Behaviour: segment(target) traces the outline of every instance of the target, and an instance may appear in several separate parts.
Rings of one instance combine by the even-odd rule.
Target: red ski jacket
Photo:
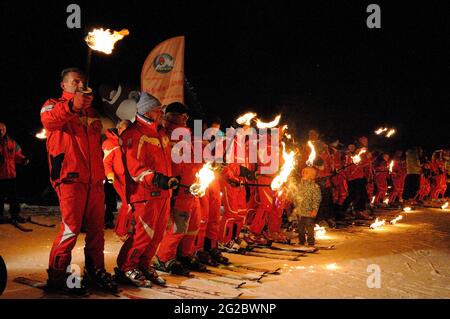
[[[117,134],[115,129],[108,129],[105,133],[107,139],[103,141],[102,147],[104,155],[103,160],[105,174],[109,179],[109,175],[114,174],[115,179],[124,177],[125,171],[123,162],[121,146],[119,144],[119,137]]]
[[[43,125],[47,132],[47,148],[51,182],[54,187],[63,182],[97,183],[105,179],[102,157],[101,142],[100,143],[102,125],[99,117],[95,109],[90,108],[81,112],[72,112],[69,106],[69,101],[73,100],[74,93],[63,92],[62,97],[58,99],[54,98],[47,100],[41,109],[40,115]]]
[[[171,191],[161,189],[153,184],[153,180],[155,173],[160,173],[168,176],[172,176],[171,159],[171,152],[170,141],[164,129],[158,126],[158,124],[142,115],[137,114],[135,122],[126,129],[122,134],[120,138],[122,142],[122,148],[125,160],[126,176],[126,191],[128,203],[132,203],[149,200],[155,197],[171,197]]]
[[[16,178],[16,163],[23,164],[27,158],[22,154],[20,146],[16,143],[13,139],[6,135],[3,139],[0,139],[0,179],[11,179]]]

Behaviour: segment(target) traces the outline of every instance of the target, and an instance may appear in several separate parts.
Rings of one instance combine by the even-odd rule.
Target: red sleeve
[[[115,156],[115,149],[120,147],[118,146],[113,145],[107,140],[105,140],[102,145],[102,147],[104,154],[103,161],[105,173],[106,177],[110,173],[114,173],[113,169],[113,165]]]
[[[26,158],[22,153],[21,147],[16,143],[15,144],[15,162],[21,164],[25,162]]]
[[[65,101],[59,101],[51,99],[45,103],[41,109],[40,113],[42,122],[45,129],[49,131],[61,130],[64,125],[70,120],[78,115],[71,111],[69,107],[69,100]]]

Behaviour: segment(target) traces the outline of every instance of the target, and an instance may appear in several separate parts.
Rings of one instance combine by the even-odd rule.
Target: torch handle
[[[89,46],[87,56],[85,74],[85,84],[83,89],[81,92],[85,94],[91,94],[93,89],[89,88],[90,73],[92,56],[92,51],[93,51]]]

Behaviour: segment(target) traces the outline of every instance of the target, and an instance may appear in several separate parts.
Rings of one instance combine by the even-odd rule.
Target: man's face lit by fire
[[[82,91],[84,87],[85,77],[81,74],[77,72],[70,72],[65,75],[65,76],[62,82],[61,81],[61,86],[62,88],[65,92],[74,93],[77,91]]]

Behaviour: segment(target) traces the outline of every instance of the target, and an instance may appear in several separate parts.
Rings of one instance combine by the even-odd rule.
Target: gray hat
[[[143,115],[160,106],[161,106],[161,104],[158,99],[157,99],[151,95],[145,92],[142,92],[140,96],[139,100],[137,103],[137,113]]]

